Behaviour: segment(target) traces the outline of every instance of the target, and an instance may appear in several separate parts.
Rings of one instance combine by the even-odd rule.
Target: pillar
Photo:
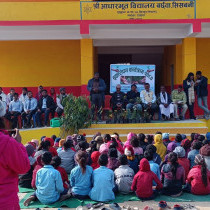
[[[196,73],[196,38],[190,37],[191,38],[187,38],[183,39],[182,48],[182,80],[184,80],[187,76],[189,72]]]
[[[81,53],[81,95],[89,95],[89,93],[87,90],[87,86],[88,80],[92,78],[94,74],[94,50],[93,43],[92,39],[81,39],[80,43]]]

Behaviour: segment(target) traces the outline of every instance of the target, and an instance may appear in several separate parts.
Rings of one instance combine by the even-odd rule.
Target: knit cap
[[[185,139],[181,142],[181,146],[185,148],[186,149],[190,148],[191,147],[191,143],[189,139]]]
[[[173,153],[174,152],[177,154],[178,158],[186,157],[185,156],[185,149],[183,147],[179,146],[178,146],[174,149]]]
[[[197,156],[196,154],[194,161],[196,165],[202,165],[204,162],[205,161],[202,155],[198,154]]]
[[[208,144],[204,145],[200,150],[200,154],[204,156],[210,156],[210,145]]]
[[[206,140],[210,141],[210,132],[207,132],[206,136]]]
[[[163,133],[162,135],[162,139],[165,140],[169,140],[169,133]]]
[[[124,153],[126,156],[134,156],[134,151],[132,146],[126,146]]]
[[[33,147],[31,144],[26,144],[25,146],[28,156],[32,156],[35,151],[34,145]]]

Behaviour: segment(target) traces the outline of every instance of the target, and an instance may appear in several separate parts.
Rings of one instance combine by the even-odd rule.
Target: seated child
[[[76,162],[79,164],[73,169],[72,170],[70,176],[70,184],[72,188],[72,193],[73,197],[75,197],[79,199],[83,199],[87,198],[92,186],[92,180],[93,170],[91,166],[87,165],[87,153],[83,151],[78,151],[76,154]]]
[[[30,144],[26,144],[25,146],[29,159],[31,168],[30,169],[26,174],[19,175],[19,186],[25,188],[32,188],[31,184],[33,171],[35,162],[35,159],[32,157],[35,151],[35,148]]]
[[[113,191],[113,190],[115,186],[114,181],[114,172],[106,167],[108,163],[108,157],[106,154],[102,154],[99,158],[99,162],[100,166],[98,169],[94,170],[93,175],[93,187],[90,192],[89,195],[92,200],[97,201],[103,202],[110,201],[115,199],[115,195]]]
[[[174,151],[177,155],[178,157],[178,161],[179,165],[180,165],[184,168],[185,172],[185,176],[184,179],[186,180],[188,174],[190,169],[190,163],[189,158],[188,160],[185,156],[185,149],[183,147],[179,146],[177,147],[176,147]]]
[[[129,167],[133,169],[135,174],[138,172],[138,159],[135,157],[133,147],[131,146],[127,146],[126,145],[125,150],[124,152],[127,157],[128,161],[128,163]]]
[[[120,164],[118,158],[117,160],[118,156],[117,151],[115,148],[111,148],[110,150],[109,148],[108,155],[108,163],[107,168],[108,168],[114,171],[115,169],[119,167]]]
[[[156,195],[154,191],[153,193],[153,182],[154,180],[157,185],[156,189],[158,190],[162,188],[162,185],[155,173],[150,170],[150,166],[148,160],[145,158],[143,158],[140,162],[140,168],[138,173],[134,176],[133,183],[132,182],[131,190],[135,192],[137,196],[138,197],[143,200],[149,200],[153,199]]]
[[[33,189],[36,189],[36,175],[39,169],[41,169],[43,166],[41,159],[41,155],[37,158],[36,163],[36,164],[34,168],[32,178],[31,185]]]
[[[116,178],[115,182],[118,188],[118,191],[123,194],[127,194],[132,192],[131,190],[132,180],[133,182],[134,173],[133,169],[132,169],[128,166],[128,162],[127,157],[126,155],[121,155],[119,159],[120,164],[119,168],[118,168],[114,171],[115,177]]]
[[[163,194],[171,196],[180,196],[182,193],[182,185],[183,185],[185,181],[184,176],[185,178],[185,173],[184,169],[180,164],[179,166],[177,154],[173,152],[170,152],[168,156],[168,163],[163,166],[161,172],[161,178],[163,185]]]
[[[152,172],[154,172],[157,176],[160,181],[160,169],[158,164],[153,161],[153,154],[151,150],[147,150],[144,152],[144,156],[149,162],[150,168]],[[157,183],[153,182],[153,186],[156,186],[156,184]]]
[[[42,155],[41,159],[43,163],[44,167],[37,172],[36,181],[36,188],[37,188],[34,194],[30,196],[27,200],[23,201],[25,206],[29,206],[31,202],[36,200],[37,199],[43,204],[50,204],[55,202],[59,199],[62,192],[64,191],[62,179],[60,173],[50,165],[52,160],[52,155],[50,152],[46,152]]]
[[[192,194],[201,195],[206,195],[210,194],[210,173],[207,168],[206,165],[205,161],[202,155],[198,154],[195,158],[195,165],[190,171],[187,178],[187,184],[189,184],[191,189],[190,191]]]
[[[58,154],[61,150],[62,152],[63,146],[64,142],[65,144],[65,139],[61,139],[58,144],[59,144],[58,149],[57,147],[57,152]]]
[[[133,137],[131,140],[131,145],[133,148],[135,157],[136,156],[138,156],[143,154],[143,150],[140,146],[139,141],[137,137]]]
[[[61,158],[58,156],[54,156],[52,159],[52,164],[54,168],[60,172],[63,183],[63,186],[66,191],[70,190],[69,189],[69,185],[70,183],[68,177],[68,176],[64,168],[60,167],[61,162]]]
[[[159,165],[160,165],[161,161],[161,159],[160,155],[156,153],[157,149],[154,145],[151,144],[147,146],[146,149],[147,150],[151,150],[153,154],[153,161]]]
[[[54,140],[51,138],[45,137],[44,141],[49,141],[50,142],[50,146],[49,150],[52,154],[53,156],[57,156],[58,155],[57,151],[54,147]]]
[[[190,161],[190,168],[192,168],[195,164],[194,159],[195,161],[195,156],[199,154],[199,150],[200,150],[202,146],[202,142],[196,141],[195,140],[192,144],[192,150],[188,153],[188,157],[187,157]]]
[[[91,155],[91,163],[92,161],[91,166],[93,169],[94,170],[100,167],[99,163],[98,162],[100,155],[101,155],[99,151],[94,151]]]

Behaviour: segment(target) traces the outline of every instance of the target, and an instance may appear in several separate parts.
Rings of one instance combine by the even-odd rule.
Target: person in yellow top
[[[160,134],[156,134],[154,138],[155,145],[154,143],[154,145],[157,149],[157,154],[159,154],[162,160],[163,162],[166,154],[166,152],[167,150],[165,145],[163,144],[162,135]]]

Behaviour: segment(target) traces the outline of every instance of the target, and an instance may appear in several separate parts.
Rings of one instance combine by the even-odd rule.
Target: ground
[[[147,201],[143,202],[139,201],[127,201],[129,202],[120,203],[118,204],[122,207],[123,206],[138,207],[134,210],[140,209],[138,210],[143,210],[145,206],[148,206],[153,207],[154,210],[157,210],[158,208],[158,203],[154,201]],[[187,208],[185,209],[189,209],[193,210],[195,209],[204,210],[210,210],[210,202],[179,202],[181,203],[168,202],[168,205],[172,207],[176,204],[183,205],[191,205],[197,207],[195,208]],[[27,193],[19,193],[19,198],[21,201],[26,194]],[[45,209],[48,210],[57,210],[57,208],[44,208],[43,210]],[[64,210],[69,209],[67,210],[76,209],[74,208],[64,208],[63,206],[62,210]],[[107,204],[105,207],[109,208]],[[103,208],[99,208],[97,209],[101,209]],[[31,208],[30,210],[32,210]]]

